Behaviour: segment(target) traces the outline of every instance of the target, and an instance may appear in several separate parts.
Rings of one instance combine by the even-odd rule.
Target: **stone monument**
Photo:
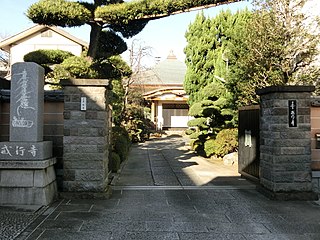
[[[10,103],[10,133],[9,142],[0,142],[0,205],[12,204],[15,205],[48,205],[57,196],[57,188],[54,167],[56,160],[52,155],[52,141],[43,141],[43,119],[44,97],[44,69],[40,66],[34,63],[17,63],[12,66],[11,92]]]

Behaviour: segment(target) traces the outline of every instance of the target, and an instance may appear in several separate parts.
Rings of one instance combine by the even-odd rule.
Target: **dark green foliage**
[[[69,77],[74,78],[97,78],[98,74],[97,72],[92,69],[92,63],[93,62],[88,59],[81,57],[75,56],[67,59],[60,64],[57,70],[55,68],[55,72],[58,71],[64,71],[70,75],[65,77],[67,78]]]
[[[130,146],[130,142],[128,133],[127,132],[125,128],[118,126],[116,126],[112,128],[112,140],[111,138],[112,146],[112,151],[118,154],[120,158],[120,162],[122,162],[126,160],[127,159]]]
[[[186,38],[188,43],[185,49],[186,57],[187,71],[184,86],[185,90],[190,96],[189,102],[191,105],[196,102],[206,99],[215,100],[221,96],[228,98],[232,97],[227,88],[229,80],[230,70],[236,61],[237,52],[234,50],[236,45],[241,41],[240,37],[242,36],[240,33],[248,19],[250,15],[250,11],[244,11],[233,14],[229,11],[221,13],[212,19],[207,18],[202,14],[198,14],[194,23],[191,24],[186,34]]]
[[[136,21],[131,21],[130,23],[116,24],[110,24],[110,28],[117,32],[121,33],[122,36],[126,38],[130,38],[136,35],[142,31],[149,21],[147,20],[138,20]]]
[[[197,127],[201,129],[201,130],[203,129],[207,129],[210,127],[207,124],[207,118],[201,117],[202,118],[198,117],[200,118],[195,118],[189,121],[188,123],[188,127]]]
[[[86,24],[90,25],[91,29],[90,38],[90,44],[88,54],[91,58],[99,58],[101,53],[99,43],[106,43],[106,37],[111,37],[104,34],[103,30],[108,30],[120,33],[123,37],[128,38],[137,34],[145,27],[149,20],[155,19],[167,16],[178,11],[183,11],[193,7],[226,2],[228,0],[200,0],[196,1],[190,0],[167,0],[163,1],[153,0],[126,1],[120,0],[109,1],[105,0],[90,2],[77,2],[65,0],[42,0],[31,5],[27,11],[27,16],[35,23],[47,25],[51,25],[65,27],[71,27],[80,26]],[[118,50],[116,54],[120,54]]]
[[[201,156],[205,156],[204,148],[204,144],[203,141],[202,141],[198,139],[192,139],[190,143],[191,147],[195,152]]]
[[[125,161],[127,159],[130,146],[130,141],[129,136],[125,128],[118,126],[116,126],[112,128],[112,145],[113,151],[117,153],[119,155],[121,162]]]
[[[149,139],[151,133],[154,129],[154,125],[153,124],[150,120],[145,117],[144,110],[143,106],[135,104],[130,104],[128,105],[127,105],[125,121],[125,126],[130,138],[132,142],[143,142]]]
[[[31,5],[27,12],[27,16],[35,23],[46,25],[52,25],[64,27],[71,27],[80,26],[90,21],[93,17],[91,12],[83,5],[76,2],[71,2],[63,0],[42,0],[37,3]]]
[[[59,50],[53,50],[41,49],[29,53],[24,56],[24,61],[27,62],[34,62],[40,65],[45,69],[45,73],[46,83],[52,84],[56,84],[60,82],[58,81],[64,77],[62,76],[66,75],[66,73],[62,74],[59,74],[59,78],[61,75],[61,78],[57,79],[57,77],[52,77],[55,75],[52,73],[53,69],[52,65],[56,66],[56,65],[61,63],[66,59],[75,55],[67,51]],[[51,87],[54,88],[60,88],[57,86],[55,87]]]
[[[37,50],[29,53],[24,56],[24,61],[27,62],[34,62],[40,65],[47,64],[59,64],[63,62],[66,59],[72,56],[74,56],[71,52],[60,50],[54,50],[40,49],[42,50]]]
[[[113,111],[112,109],[113,117],[113,122],[116,124],[114,125],[120,126],[122,122],[122,112],[124,105],[123,99],[124,95],[124,90],[122,84],[123,83],[119,80],[114,80],[112,83],[113,88],[112,90],[112,94],[109,95],[111,104],[112,102]]]
[[[99,40],[98,49],[97,53],[96,58],[108,58],[112,56],[121,54],[127,50],[127,45],[123,39],[116,33],[110,30],[104,30],[106,31],[102,31]]]
[[[267,0],[258,0],[254,2],[256,9],[246,26],[242,26],[238,43],[233,50],[237,55],[237,63],[231,70],[231,79],[229,87],[234,94],[234,102],[240,106],[256,103],[260,100],[256,94],[256,89],[272,85],[314,85],[319,86],[318,81],[320,74],[320,70],[318,62],[320,36],[318,32],[309,29],[319,29],[319,23],[317,19],[312,19],[304,14],[307,0],[277,0],[273,1]]]
[[[76,78],[99,79],[104,79],[113,80],[119,82],[122,78],[131,74],[131,70],[124,60],[122,60],[120,56],[113,56],[104,60],[100,61],[93,61],[88,58],[84,57],[73,56],[66,59],[60,64],[55,66],[54,71],[50,73],[47,77],[52,82],[59,83],[60,79]],[[111,98],[115,101],[115,105],[122,101],[120,98]],[[121,92],[121,85],[119,88],[114,89]]]
[[[197,130],[189,135],[193,139],[197,139],[197,144],[198,152],[205,151],[211,148],[211,140],[207,143],[208,139],[215,139],[216,135],[223,129],[237,126],[237,106],[233,100],[234,95],[230,90],[230,70],[236,62],[236,53],[233,49],[239,38],[238,33],[238,29],[247,21],[247,17],[251,14],[247,11],[240,12],[233,14],[229,11],[219,13],[215,18],[210,19],[205,17],[203,13],[198,15],[194,23],[191,24],[186,34],[188,44],[185,49],[186,57],[187,71],[184,83],[184,87],[186,91],[190,96],[189,101],[190,107],[189,114],[195,118],[189,121],[188,126]]]
[[[120,80],[125,77],[129,77],[132,73],[132,71],[126,62],[118,55],[114,56],[112,56],[108,58],[97,60],[99,61],[93,61],[92,66],[92,70],[94,70],[98,74],[95,78],[107,79],[111,80],[116,79]]]
[[[211,138],[207,140],[204,144],[204,150],[207,157],[214,155],[218,157],[222,157],[229,153],[231,153],[237,151],[238,145],[238,130],[234,128],[235,129],[224,129],[219,132],[215,138]]]
[[[109,166],[110,170],[114,173],[118,172],[118,171],[120,168],[121,163],[120,156],[115,152],[111,152],[109,158]]]
[[[158,18],[162,16],[167,16],[173,13],[180,11],[182,12],[194,7],[198,7],[206,5],[227,2],[223,0],[161,0],[163,1],[155,0],[140,0],[138,1],[132,1],[120,4],[115,4],[102,6],[97,9],[95,13],[97,18],[101,18],[104,22],[123,24],[128,23],[137,19],[150,18],[148,19]]]

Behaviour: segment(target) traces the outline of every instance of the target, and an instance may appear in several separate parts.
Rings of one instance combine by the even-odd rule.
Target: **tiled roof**
[[[135,84],[148,85],[180,85],[182,86],[184,81],[186,70],[186,65],[182,62],[177,59],[173,52],[171,52],[166,59],[156,65],[151,69],[140,73],[136,78]]]

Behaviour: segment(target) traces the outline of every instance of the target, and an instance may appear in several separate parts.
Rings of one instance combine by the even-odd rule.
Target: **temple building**
[[[143,92],[144,99],[151,102],[151,120],[156,126],[158,130],[181,130],[185,129],[190,118],[188,115],[189,107],[187,103],[188,97],[183,88],[183,84],[186,72],[186,66],[183,62],[179,61],[172,51],[164,61],[157,63],[153,68],[143,72],[136,76],[134,87],[139,87]]]

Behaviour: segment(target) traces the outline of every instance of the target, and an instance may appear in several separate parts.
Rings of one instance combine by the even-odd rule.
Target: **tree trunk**
[[[100,34],[102,30],[102,27],[100,25],[93,23],[92,25],[91,23],[90,41],[89,45],[88,54],[87,54],[89,58],[95,59],[97,54],[99,44],[99,40]]]

